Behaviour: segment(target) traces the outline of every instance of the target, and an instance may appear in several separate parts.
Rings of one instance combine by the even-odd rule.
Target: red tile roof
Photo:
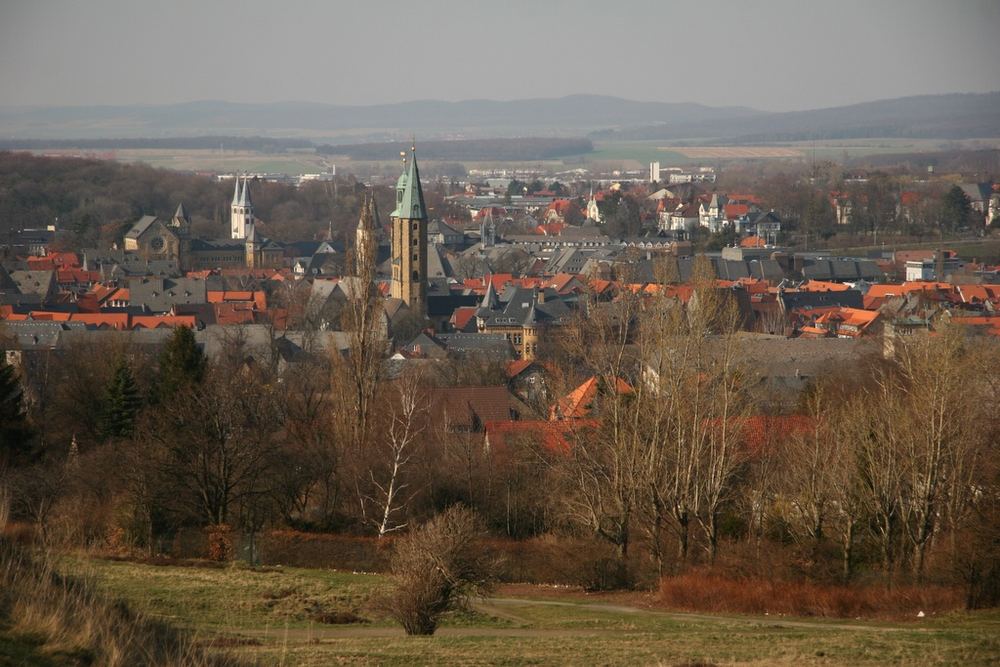
[[[512,449],[519,443],[535,446],[540,445],[551,453],[564,454],[570,451],[575,435],[584,430],[595,428],[598,423],[594,420],[552,421],[534,420],[504,421],[489,421],[484,425],[486,447],[495,456],[504,456],[510,454]]]
[[[477,307],[467,306],[469,307],[459,307],[454,310],[450,320],[451,325],[458,331],[462,331],[466,329],[478,309]]]
[[[745,204],[726,204],[724,207],[724,215],[727,220],[733,220],[744,216],[749,213],[749,205]]]
[[[588,416],[598,395],[598,390],[603,387],[598,377],[592,376],[564,397],[554,406],[550,415],[550,419],[579,419]],[[615,390],[620,394],[629,394],[635,390],[623,379],[616,377],[614,381]]]

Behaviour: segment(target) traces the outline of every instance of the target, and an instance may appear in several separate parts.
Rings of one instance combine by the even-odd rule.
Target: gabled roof
[[[596,376],[592,376],[560,400],[554,407],[550,419],[577,419],[585,417],[590,414],[594,401],[597,397],[599,390],[609,383],[603,381]],[[615,391],[619,394],[629,394],[634,391],[631,385],[619,377],[614,377],[613,384]]]
[[[552,453],[565,454],[571,449],[575,434],[581,430],[595,428],[598,423],[594,420],[554,421],[530,420],[505,420],[501,421],[489,421],[484,426],[486,448],[494,455],[507,455],[516,444],[521,443],[531,446],[540,445]]]
[[[455,330],[460,331],[466,331],[470,328],[470,324],[475,316],[478,308],[474,307],[458,307],[453,311],[450,323]]]
[[[432,410],[446,428],[470,431],[481,431],[485,422],[515,420],[532,416],[530,408],[518,399],[505,386],[480,386],[474,387],[432,388],[428,392]]]
[[[125,238],[135,239],[142,235],[157,219],[156,216],[147,215],[141,217],[140,220],[135,223],[126,234]]]

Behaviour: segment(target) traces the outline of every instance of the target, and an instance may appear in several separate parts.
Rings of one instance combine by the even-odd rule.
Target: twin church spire
[[[233,199],[231,205],[231,239],[245,239],[253,226],[253,205],[250,194],[249,179],[237,177],[235,185]]]

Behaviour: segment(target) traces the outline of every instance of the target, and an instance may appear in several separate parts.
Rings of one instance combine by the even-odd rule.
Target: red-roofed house
[[[611,380],[601,380],[596,376],[592,376],[560,400],[551,410],[550,419],[554,420],[565,419],[579,419],[589,416],[594,406],[594,402],[600,393],[610,390]],[[616,377],[612,380],[614,389],[618,394],[630,394],[635,390],[623,379]]]

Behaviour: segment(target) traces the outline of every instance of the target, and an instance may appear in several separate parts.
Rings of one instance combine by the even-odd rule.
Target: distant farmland
[[[675,146],[671,147],[661,147],[660,150],[669,151],[679,153],[688,158],[699,159],[748,159],[771,158],[798,158],[804,156],[801,151],[787,147],[741,146],[722,146],[684,147]]]

